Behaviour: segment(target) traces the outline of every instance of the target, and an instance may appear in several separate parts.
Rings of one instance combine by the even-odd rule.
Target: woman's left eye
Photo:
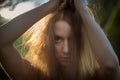
[[[57,37],[56,35],[55,39],[55,43],[59,43],[63,40],[62,39],[61,37]]]

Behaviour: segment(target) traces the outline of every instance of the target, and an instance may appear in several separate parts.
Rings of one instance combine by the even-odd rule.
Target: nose
[[[68,54],[69,52],[68,41],[66,40],[64,41],[63,52]]]

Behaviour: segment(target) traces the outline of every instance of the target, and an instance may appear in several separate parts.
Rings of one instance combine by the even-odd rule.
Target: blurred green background
[[[101,26],[111,43],[119,59],[120,62],[120,0],[108,0],[110,1],[106,0],[87,0],[88,5],[93,13],[96,20]],[[0,0],[0,21],[0,25],[1,25],[12,19],[13,18],[10,18],[8,19],[1,15],[5,13],[4,12],[2,13],[1,11],[4,11],[1,9],[8,8],[9,8],[10,11],[14,11],[17,5],[21,3],[28,2],[28,1],[32,3],[33,3],[34,7],[33,8],[41,4],[46,1],[48,0]],[[25,56],[25,52],[22,48],[21,50],[22,46],[21,44],[22,42],[22,35],[20,38],[15,41],[14,45],[20,53],[22,56],[23,57]],[[9,80],[2,70],[1,68],[0,73],[0,80]],[[27,3],[26,5],[28,5]]]

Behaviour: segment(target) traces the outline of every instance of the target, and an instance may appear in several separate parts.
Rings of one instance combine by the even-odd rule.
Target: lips
[[[60,61],[65,62],[69,62],[70,58],[68,57],[62,57],[61,56]]]

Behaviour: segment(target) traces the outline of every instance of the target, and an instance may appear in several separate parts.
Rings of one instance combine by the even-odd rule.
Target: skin
[[[56,56],[58,60],[62,66],[67,67],[70,63],[70,59],[69,46],[68,48],[69,43],[69,39],[71,31],[70,25],[66,22],[61,20],[62,21],[57,21],[55,25],[54,31],[55,35],[55,42]]]

